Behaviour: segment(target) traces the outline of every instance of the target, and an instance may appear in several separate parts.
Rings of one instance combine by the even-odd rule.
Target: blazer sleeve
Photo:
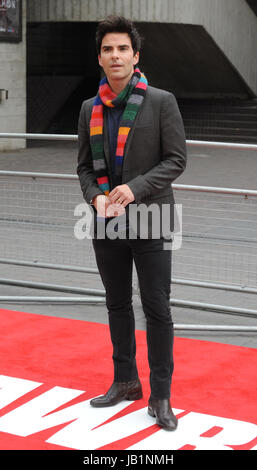
[[[147,197],[158,196],[159,191],[163,189],[173,182],[185,169],[187,160],[186,147],[186,140],[183,122],[176,100],[173,94],[167,92],[164,94],[161,105],[160,118],[160,163],[145,173],[137,176],[127,183],[135,197],[135,201],[138,202]]]
[[[92,156],[91,152],[89,130],[89,115],[87,118],[87,113],[90,107],[90,103],[86,100],[82,105],[79,117],[78,126],[78,159],[77,174],[78,174],[83,196],[87,203],[90,204],[92,200],[95,196],[99,194],[103,194],[97,183],[93,168]]]

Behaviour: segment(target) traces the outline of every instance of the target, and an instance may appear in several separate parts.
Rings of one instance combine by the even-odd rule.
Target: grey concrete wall
[[[23,1],[23,13],[22,11],[23,23],[22,27],[23,29],[22,42],[14,43],[0,42],[0,88],[7,89],[9,93],[9,99],[0,101],[0,132],[5,132],[22,133],[26,132],[26,1]],[[0,150],[24,148],[26,145],[26,141],[22,139],[4,139],[0,138]]]
[[[28,0],[28,21],[97,21],[109,14],[120,14],[139,22],[147,22],[178,23],[200,25],[204,27],[256,96],[257,94],[257,63],[256,59],[257,41],[257,19],[254,13],[245,0],[86,0]]]

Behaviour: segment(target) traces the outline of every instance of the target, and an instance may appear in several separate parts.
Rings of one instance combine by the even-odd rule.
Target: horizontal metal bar
[[[170,283],[174,284],[183,285],[193,287],[208,288],[212,289],[232,291],[244,293],[250,293],[257,294],[257,289],[252,287],[243,286],[239,286],[227,284],[215,283],[199,281],[172,278]],[[34,267],[51,269],[58,270],[63,270],[93,274],[99,274],[99,270],[94,268],[80,267],[65,265],[32,262],[15,260],[11,259],[6,259],[0,258],[0,264],[8,264],[20,266]],[[26,281],[3,279],[0,282],[7,284],[22,283]],[[38,283],[29,282],[29,287],[36,287]],[[58,290],[62,290],[62,286],[57,286]],[[56,290],[54,287],[52,290]]]
[[[72,292],[77,293],[95,295],[106,295],[104,290],[73,287],[51,284],[19,280],[0,278],[0,284],[21,286],[22,287],[41,289],[68,292]],[[207,282],[201,282],[189,280],[173,279],[171,281],[172,284],[185,285],[194,287],[209,288],[221,290],[233,291],[246,293],[250,293],[257,294],[257,289],[248,287],[243,287],[224,284],[213,283]],[[82,269],[80,269],[82,272],[93,273],[99,273],[99,271],[88,268]],[[30,265],[34,265],[27,263]]]
[[[0,172],[0,176],[7,176],[20,177],[39,178],[59,179],[78,180],[78,176],[73,174],[68,174],[48,173],[30,172],[10,171],[1,170]]]
[[[75,134],[74,135],[66,134],[51,134],[29,133],[0,133],[0,138],[9,138],[35,140],[44,140],[77,141],[79,136]],[[236,149],[250,149],[257,150],[257,145],[253,144],[236,143],[222,142],[198,140],[186,140],[187,145],[192,146],[204,146],[229,148]]]
[[[100,297],[83,297],[79,298],[61,297],[52,297],[30,296],[0,296],[0,301],[3,302],[14,303],[19,302],[26,303],[41,302],[52,303],[70,303],[97,304],[101,304],[105,303],[105,299]],[[257,326],[237,326],[215,325],[204,325],[174,324],[174,330],[207,331],[231,331],[252,332],[257,331]]]
[[[70,293],[85,294],[90,295],[105,296],[105,290],[74,287],[44,283],[35,282],[18,280],[10,279],[6,279],[0,278],[0,284],[7,285],[18,286],[28,288],[33,288],[43,290],[49,290],[65,292]]]
[[[25,304],[27,303],[36,302],[56,303],[60,302],[61,303],[81,303],[85,304],[88,303],[93,304],[97,303],[104,304],[106,300],[104,297],[91,296],[73,297],[62,297],[36,296],[0,296],[0,302],[5,302],[12,303],[21,302]]]
[[[250,196],[257,196],[257,190],[245,189],[226,188],[222,187],[210,187],[206,186],[188,185],[176,184],[172,184],[172,188],[175,190],[191,191],[204,192],[210,193],[229,194],[235,195]]]
[[[221,290],[234,291],[244,293],[250,293],[257,294],[257,288],[255,288],[244,286],[240,286],[227,284],[208,282],[179,279],[172,278],[171,283],[174,284],[189,286],[193,287],[197,287],[213,289]]]
[[[234,143],[226,142],[205,141],[204,140],[198,141],[200,140],[186,140],[187,145],[190,146],[197,146],[212,147],[223,148],[238,149],[242,149],[257,150],[257,145],[255,144]]]
[[[95,296],[89,297],[84,296],[80,297],[67,297],[27,296],[0,296],[0,302],[4,302],[8,301],[9,303],[24,302],[24,303],[31,302],[46,302],[53,303],[51,302],[80,303],[105,303],[106,300],[105,297],[99,297]],[[170,305],[184,308],[184,307],[202,310],[207,310],[214,311],[219,313],[236,315],[249,316],[257,317],[257,311],[248,309],[229,307],[227,306],[211,304],[173,299],[171,297],[170,301]]]
[[[53,264],[40,262],[34,261],[36,262],[31,262],[23,260],[19,260],[9,259],[0,258],[0,263],[4,264],[8,264],[20,266],[34,267],[51,269],[58,270],[65,270],[70,271],[87,273],[94,274],[99,274],[99,273],[98,269],[85,267],[79,267],[67,265]]]
[[[3,302],[14,303],[18,302],[27,303],[39,302],[56,303],[61,303],[66,302],[70,303],[97,304],[101,304],[105,303],[105,299],[96,297],[84,297],[80,298],[60,297],[43,297],[37,296],[33,297],[21,296],[0,296],[0,301]],[[212,331],[249,332],[253,332],[257,331],[257,326],[244,326],[239,325],[237,326],[215,325],[205,325],[197,324],[199,325],[181,324],[174,324],[174,330],[206,331]]]
[[[242,308],[228,307],[230,306],[211,304],[207,303],[187,301],[181,300],[170,299],[170,305],[185,308],[183,307],[195,309],[202,310],[214,311],[218,313],[237,315],[257,317],[257,310],[246,309]]]
[[[228,188],[191,185],[172,184],[172,188],[175,190],[192,191],[203,192],[224,194],[239,195],[247,197],[248,196],[252,196],[257,197],[257,190]],[[10,171],[0,170],[0,176],[26,177],[33,178],[46,178],[53,179],[78,180],[78,176],[74,174],[66,174],[50,173],[30,172]]]
[[[77,141],[78,139],[78,135],[62,134],[50,134],[30,133],[0,133],[0,138],[9,138],[18,139],[39,140],[48,140],[53,141],[51,140],[70,141]]]
[[[236,332],[256,332],[257,330],[257,326],[244,326],[239,325],[237,326],[215,325],[199,324],[201,325],[185,324],[174,324],[174,329],[179,331],[180,330],[201,331],[215,331]]]

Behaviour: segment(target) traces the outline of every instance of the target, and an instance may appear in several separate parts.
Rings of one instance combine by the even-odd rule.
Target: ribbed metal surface
[[[96,21],[110,14],[119,14],[133,19],[139,21],[160,21],[164,22],[170,20],[177,0],[107,0],[28,0],[28,21]]]

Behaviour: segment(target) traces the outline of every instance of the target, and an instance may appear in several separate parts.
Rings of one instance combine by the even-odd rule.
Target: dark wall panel
[[[249,97],[249,91],[243,80],[233,67],[213,40],[202,26],[177,24],[145,23],[138,23],[138,27],[144,39],[144,46],[142,52],[141,65],[153,85],[162,88],[172,91],[179,97],[188,98],[198,98],[231,96],[238,97]]]
[[[96,23],[76,23],[72,22],[58,23],[29,23],[27,32],[27,132],[39,132],[76,133],[78,116],[82,101],[94,95],[98,88],[100,74],[95,46],[95,39]]]

